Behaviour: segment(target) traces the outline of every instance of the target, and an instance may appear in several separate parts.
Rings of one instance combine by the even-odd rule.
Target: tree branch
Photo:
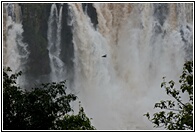
[[[178,111],[183,111],[181,110],[175,109],[165,108],[163,108],[167,110]]]

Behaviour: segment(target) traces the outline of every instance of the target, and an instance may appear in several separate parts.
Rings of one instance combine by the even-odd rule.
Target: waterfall
[[[73,26],[74,59],[75,67],[75,88],[78,93],[78,97],[82,102],[88,116],[93,118],[92,122],[97,129],[152,129],[152,124],[142,116],[147,112],[153,112],[154,103],[167,98],[164,90],[160,88],[160,85],[164,76],[169,80],[178,81],[182,71],[183,64],[186,59],[186,55],[192,53],[187,53],[185,50],[187,43],[192,50],[192,23],[182,13],[185,13],[192,8],[187,8],[182,4],[180,9],[177,4],[128,4],[109,4],[95,3],[94,6],[96,9],[98,16],[98,29],[95,30],[88,16],[83,12],[81,4],[72,4],[71,2],[70,7]],[[103,54],[107,54],[107,58],[102,58]]]
[[[5,24],[3,28],[4,28],[4,43],[3,48],[4,46],[3,52],[3,56],[4,66],[10,66],[13,72],[24,71],[25,69],[25,65],[28,59],[29,53],[29,52],[27,49],[28,45],[27,44],[23,42],[23,35],[22,37],[23,30],[21,22],[21,13],[20,8],[18,4],[13,4],[9,3],[4,5],[5,10],[4,15],[4,20]],[[24,84],[24,79],[20,78],[19,79],[21,84]]]
[[[73,11],[71,6],[68,6],[68,14],[67,18],[68,16],[67,23],[68,26],[73,26],[74,21],[73,16],[74,18],[73,14],[74,16]]]
[[[88,117],[93,118],[92,123],[98,130],[141,130],[145,129],[149,130],[154,129],[152,123],[147,120],[143,115],[148,112],[152,113],[156,111],[153,108],[155,103],[165,99],[169,99],[164,90],[160,86],[162,81],[162,77],[166,77],[166,81],[173,80],[176,82],[176,88],[179,88],[178,80],[182,72],[182,68],[185,61],[193,59],[193,3],[94,3],[91,5],[86,4],[85,6],[80,3],[74,3],[62,4],[61,3],[48,5],[30,6],[24,5],[23,13],[25,20],[34,19],[31,24],[34,26],[24,25],[27,31],[28,27],[36,27],[32,36],[30,48],[23,41],[23,26],[21,22],[21,13],[19,4],[6,4],[3,18],[4,22],[3,33],[3,56],[4,66],[11,66],[14,72],[22,69],[26,67],[26,62],[29,61],[28,67],[34,66],[33,69],[28,68],[30,80],[32,84],[48,81],[48,74],[50,73],[49,81],[57,82],[70,77],[73,78],[67,90],[75,93],[78,98],[81,102]],[[36,42],[33,41],[35,35],[39,36]],[[37,12],[31,13],[31,9],[38,9]],[[34,57],[28,58],[29,54],[28,49]],[[31,38],[28,38],[29,32],[26,37],[27,40]],[[102,55],[108,55],[104,59]],[[52,68],[45,71],[43,71],[47,68]],[[41,52],[37,55],[37,50]],[[75,102],[72,106],[76,107]]]
[[[57,43],[56,41],[57,45],[56,43],[57,47],[57,55],[59,58],[60,53],[60,49],[61,37],[61,33],[62,25],[61,27],[62,21],[62,10],[63,6],[60,7],[58,22],[57,23]]]
[[[63,6],[60,7],[59,15],[58,16],[58,12],[56,4],[52,4],[51,9],[51,10],[48,22],[48,31],[47,35],[48,39],[48,46],[50,62],[51,71],[51,79],[52,81],[56,81],[61,80],[61,77],[66,75],[63,75],[63,70],[64,64],[61,60],[59,56],[61,51],[60,47],[61,41],[61,31],[62,25],[61,27],[62,21],[62,10]]]

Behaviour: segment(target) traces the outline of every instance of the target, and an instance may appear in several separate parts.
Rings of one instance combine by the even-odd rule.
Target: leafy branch
[[[158,108],[164,110],[153,114],[153,117],[151,118],[149,113],[144,114],[154,125],[154,127],[158,128],[163,127],[170,130],[192,130],[193,128],[193,61],[187,61],[184,65],[182,74],[180,77],[179,84],[180,82],[181,86],[178,90],[174,88],[175,84],[176,83],[172,80],[168,82],[168,86],[165,80],[165,77],[163,77],[163,81],[161,84],[161,88],[163,88],[166,90],[166,94],[174,98],[175,99],[174,101],[170,100],[163,100],[158,103],[155,103],[155,104],[154,108]],[[181,99],[181,95],[182,93],[186,93],[189,97],[189,101],[184,103]]]

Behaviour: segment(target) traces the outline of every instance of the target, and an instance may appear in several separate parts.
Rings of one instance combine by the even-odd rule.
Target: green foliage
[[[63,130],[61,129],[66,130],[95,130],[95,127],[90,124],[91,123],[89,118],[88,118],[84,112],[83,106],[82,108],[80,105],[79,112],[77,115],[65,115],[63,119],[60,121],[58,121],[58,124],[60,128],[56,128],[59,130]]]
[[[76,130],[80,129],[85,130],[91,130],[95,129],[91,124],[90,120],[85,114],[83,109],[81,106],[80,109],[79,114],[75,115],[68,115],[69,112],[73,111],[70,105],[70,101],[75,101],[77,97],[73,94],[68,94],[65,92],[66,88],[65,85],[65,81],[57,83],[53,82],[54,83],[49,83],[43,84],[38,88],[33,88],[32,91],[26,91],[22,90],[18,85],[17,87],[16,81],[17,77],[22,74],[21,72],[14,74],[8,74],[11,70],[8,66],[8,68],[3,69],[3,126],[4,130],[47,130],[51,129],[54,130],[58,129],[63,130]]]
[[[155,104],[154,108],[158,108],[164,110],[153,114],[153,118],[150,118],[150,113],[144,114],[155,126],[153,126],[157,128],[159,127],[163,127],[170,130],[193,130],[193,62],[191,61],[187,61],[184,65],[182,74],[180,77],[179,83],[181,84],[181,88],[177,90],[174,86],[175,86],[175,82],[172,80],[168,82],[168,86],[165,81],[165,77],[163,77],[163,82],[161,83],[161,87],[163,87],[166,91],[167,95],[168,95],[174,98],[174,101],[170,100],[163,100],[158,103]],[[181,97],[182,93],[187,94],[189,99],[188,102],[183,101]]]

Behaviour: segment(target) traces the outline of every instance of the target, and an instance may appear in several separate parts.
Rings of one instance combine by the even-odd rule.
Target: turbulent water
[[[29,52],[27,49],[27,44],[26,44],[22,41],[23,39],[23,35],[22,37],[23,30],[21,22],[21,11],[19,6],[17,5],[19,4],[8,4],[4,5],[4,21],[3,30],[4,28],[3,37],[4,37],[3,44],[3,63],[6,67],[7,66],[11,67],[13,72],[17,72],[24,69],[24,66],[26,62],[28,59]],[[24,79],[25,78],[19,78],[21,85],[23,85]]]
[[[88,10],[84,10],[81,3],[68,3],[67,25],[72,27],[72,41],[74,48],[74,57],[73,61],[74,65],[73,81],[70,89],[75,92],[84,107],[87,116],[93,118],[92,123],[97,129],[125,130],[146,129],[153,129],[152,124],[142,115],[148,112],[153,112],[154,103],[167,97],[164,90],[160,88],[162,77],[166,76],[167,81],[172,79],[177,82],[182,70],[185,60],[192,60],[193,52],[192,40],[193,34],[193,4],[189,3],[165,3],[161,4],[157,3],[120,3],[116,4],[108,3],[94,3],[93,6],[96,10],[98,23],[96,26],[91,22],[92,18],[89,17]],[[57,8],[56,4],[52,4],[48,21],[47,38],[51,72],[50,75],[51,80],[62,80],[66,73],[66,63],[62,61],[60,56],[61,50],[61,42],[62,14],[63,6]],[[4,65],[14,65],[16,70],[20,67],[26,66],[24,60],[22,65],[21,58],[23,57],[18,49],[19,44],[27,54],[26,44],[22,43],[21,34],[23,32],[21,23],[14,21],[9,14],[6,18],[6,37],[4,55]],[[11,21],[13,28],[8,29]],[[106,54],[108,57],[101,57]],[[25,53],[26,61],[28,59]],[[19,38],[16,38],[16,33]]]

